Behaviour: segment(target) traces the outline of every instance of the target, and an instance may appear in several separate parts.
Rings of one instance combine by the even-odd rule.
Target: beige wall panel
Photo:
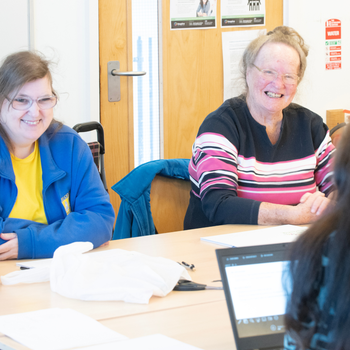
[[[222,46],[222,32],[225,31],[265,29],[269,30],[283,24],[283,0],[266,0],[266,26],[258,27],[221,29],[219,22],[217,29],[193,30],[170,30],[170,2],[163,0],[163,58],[164,90],[164,158],[189,158],[191,154],[191,148],[199,127],[204,118],[223,103],[223,69]],[[220,13],[220,0],[218,1],[218,13]]]

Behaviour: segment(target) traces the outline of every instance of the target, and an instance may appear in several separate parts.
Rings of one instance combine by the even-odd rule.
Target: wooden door
[[[163,70],[163,96],[164,158],[190,158],[192,145],[201,122],[209,113],[219,107],[223,101],[223,67],[221,35],[223,31],[265,29],[270,30],[283,23],[283,0],[266,0],[266,27],[236,28],[221,28],[219,23],[217,29],[170,31],[170,0],[162,0]],[[106,175],[109,188],[133,169],[133,128],[132,105],[132,78],[121,78],[121,101],[113,103],[108,102],[107,80],[107,61],[120,60],[120,70],[132,70],[131,35],[131,0],[99,0],[100,35],[101,119],[105,132],[106,152],[105,161]],[[116,213],[119,207],[119,196],[110,189],[111,200]],[[217,14],[220,14],[220,0],[218,0]]]
[[[105,146],[106,150],[105,159],[105,167],[107,183],[112,204],[117,214],[120,203],[119,197],[110,187],[117,182],[132,170],[133,166],[133,139],[132,96],[132,78],[121,77],[121,100],[118,102],[108,102],[108,88],[107,65],[109,61],[120,61],[120,71],[127,71],[132,70],[132,62],[130,62],[128,48],[128,33],[130,33],[128,13],[130,1],[126,0],[99,0],[99,27],[100,49],[100,93],[101,115],[101,122],[104,128],[105,136]]]

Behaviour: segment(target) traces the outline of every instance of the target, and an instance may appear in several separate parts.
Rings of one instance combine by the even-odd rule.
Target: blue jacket
[[[155,234],[155,229],[152,217],[150,203],[150,196],[151,184],[154,178],[157,174],[168,177],[172,177],[187,180],[189,180],[189,173],[188,171],[189,159],[171,159],[169,160],[158,160],[149,162],[141,165],[136,168],[116,184],[112,186],[112,189],[119,194],[122,200],[118,214],[113,239],[117,239],[135,237]]]
[[[43,203],[48,225],[22,219],[8,218],[16,200],[17,190],[10,154],[2,138],[0,136],[0,232],[4,233],[15,232],[18,237],[18,259],[31,258],[47,258],[52,257],[54,252],[59,246],[78,241],[90,241],[97,247],[109,240],[111,236],[115,217],[114,212],[100,178],[90,150],[88,146],[75,131],[65,126],[53,134],[56,125],[52,125],[39,139],[39,146],[42,168],[43,190]]]

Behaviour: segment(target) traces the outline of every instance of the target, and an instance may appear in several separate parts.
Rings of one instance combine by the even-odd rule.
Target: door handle
[[[125,72],[120,72],[120,62],[118,61],[109,61],[107,65],[108,75],[108,98],[109,102],[117,102],[121,100],[120,81],[120,76],[128,76],[126,77],[135,76],[142,76],[146,74],[147,73],[143,71]]]
[[[142,71],[138,71],[122,72],[118,71],[115,69],[114,68],[111,72],[112,75],[115,76],[142,76],[146,74],[146,72]]]

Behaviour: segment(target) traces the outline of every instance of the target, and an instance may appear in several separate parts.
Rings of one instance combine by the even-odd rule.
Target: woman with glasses
[[[59,246],[77,241],[91,241],[96,248],[108,241],[111,237],[114,220],[114,212],[100,178],[89,148],[76,132],[54,119],[53,109],[57,102],[57,95],[52,86],[52,78],[49,68],[49,62],[40,55],[29,51],[23,51],[8,56],[0,68],[0,230],[0,260],[32,258],[45,258],[52,257],[54,252]]]
[[[208,115],[201,125],[192,149],[192,157],[189,168],[192,187],[189,206],[185,217],[184,228],[188,229],[225,224],[306,224],[315,220],[330,203],[328,196],[332,190],[330,161],[333,148],[327,127],[323,122],[321,117],[309,110],[292,102],[305,71],[308,49],[300,35],[291,28],[283,26],[253,40],[245,50],[241,64],[244,90],[242,95],[225,101],[217,110]]]

